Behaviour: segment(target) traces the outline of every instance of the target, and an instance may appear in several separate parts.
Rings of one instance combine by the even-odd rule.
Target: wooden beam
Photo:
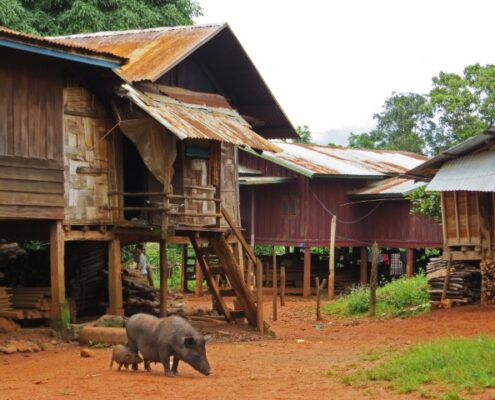
[[[203,279],[204,281],[202,270],[200,266],[199,261],[196,261],[195,269],[196,271],[196,284],[195,295],[198,296],[202,296],[203,292]]]
[[[376,309],[376,293],[378,277],[378,260],[379,250],[377,242],[374,242],[372,249],[372,261],[370,277],[370,305],[369,316],[374,318]]]
[[[443,243],[447,243],[448,238],[447,233],[447,222],[445,204],[445,196],[444,192],[440,192],[441,208],[442,223],[442,227]]]
[[[263,267],[261,261],[257,259],[256,268],[256,281],[257,315],[257,327],[260,334],[263,335],[264,333],[264,329],[263,306],[263,289],[262,285],[263,281]]]
[[[52,297],[51,312],[52,324],[55,329],[63,330],[70,321],[70,309],[65,296],[65,279],[64,262],[65,248],[64,233],[62,221],[59,220],[52,223],[50,227],[50,268],[51,290],[51,299]]]
[[[367,247],[361,247],[360,250],[360,284],[364,286],[365,285],[367,285],[368,281],[368,260]]]
[[[414,249],[410,248],[408,248],[407,251],[407,255],[406,272],[406,276],[410,278],[411,277],[413,276],[414,270]]]
[[[163,238],[160,242],[160,316],[165,317],[167,316],[168,290],[168,271],[167,248],[167,243]]]
[[[122,274],[121,261],[121,246],[119,240],[114,240],[109,242],[108,249],[108,288],[109,306],[107,310],[107,314],[123,316],[124,314],[122,292],[122,279],[121,272]]]
[[[306,297],[310,297],[311,295],[311,281],[310,283],[311,275],[311,248],[309,247],[305,247],[304,250],[304,264],[303,287],[303,296]]]
[[[272,259],[273,279],[272,277],[273,285],[273,321],[277,321],[277,294],[278,296],[277,289],[277,266],[276,253],[275,246],[273,246],[272,255]]]
[[[244,250],[252,262],[256,265],[256,257],[252,249],[252,246],[249,246],[240,230],[237,226],[235,222],[225,208],[222,205],[221,210],[222,214],[232,230],[232,231],[238,240],[241,244]]]
[[[460,225],[458,209],[457,193],[458,192],[454,191],[454,210],[455,214],[456,232],[456,237],[458,242],[459,242],[460,236]]]
[[[65,241],[114,241],[114,236],[113,232],[109,231],[104,232],[98,231],[87,231],[71,230],[65,233]]]

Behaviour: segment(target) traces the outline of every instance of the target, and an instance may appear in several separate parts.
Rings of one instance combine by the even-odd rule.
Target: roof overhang
[[[114,69],[119,68],[126,60],[126,58],[80,46],[61,43],[51,39],[33,35],[30,35],[14,31],[0,26],[0,46],[37,54],[60,59],[107,68]]]
[[[447,162],[442,165],[427,187],[427,191],[472,191],[495,192],[495,148],[484,152],[466,155]]]
[[[239,177],[239,185],[250,186],[263,185],[284,184],[289,183],[294,181],[294,178],[290,177]]]
[[[281,151],[278,147],[252,131],[249,125],[228,103],[221,95],[194,92],[174,87],[153,84],[135,85],[125,84],[117,89],[117,94],[128,99],[143,111],[175,135],[181,140],[190,139],[196,139],[213,140],[241,146],[248,146],[255,149],[276,152]]]

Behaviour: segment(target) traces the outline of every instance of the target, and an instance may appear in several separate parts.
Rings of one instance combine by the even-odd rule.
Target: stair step
[[[216,254],[213,248],[209,247],[202,247],[200,251],[203,256],[216,256]]]
[[[230,316],[234,319],[246,318],[245,317],[245,312],[242,310],[233,310],[230,312]]]
[[[208,268],[209,270],[211,275],[215,275],[224,274],[225,272],[225,271],[222,265],[212,265]]]
[[[220,294],[225,297],[232,297],[236,296],[236,295],[235,291],[231,288],[226,288],[228,289],[220,289]]]

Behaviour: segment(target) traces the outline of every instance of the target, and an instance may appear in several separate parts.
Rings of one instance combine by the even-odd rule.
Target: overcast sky
[[[484,64],[495,63],[495,2],[488,0],[339,0],[200,0],[205,15],[196,22],[228,22],[254,62],[294,125],[308,125],[319,143],[334,142],[345,145],[348,131],[362,131],[373,127],[372,115],[380,110],[384,101],[393,91],[427,93],[431,84],[431,78],[441,70],[460,73],[464,66],[477,62]]]

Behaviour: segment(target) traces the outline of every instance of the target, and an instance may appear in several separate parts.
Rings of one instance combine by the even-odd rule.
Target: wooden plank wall
[[[222,204],[234,219],[238,226],[240,226],[240,217],[239,194],[238,180],[237,155],[237,150],[234,145],[226,143],[222,143],[221,147],[222,151]],[[222,226],[227,226],[226,221],[222,221]]]
[[[0,56],[0,128],[0,218],[20,218],[59,219],[63,218],[63,155],[62,122],[63,104],[62,100],[63,74],[59,63],[34,55],[27,55],[11,49],[0,49]]]
[[[480,239],[479,210],[477,192],[457,191],[459,192],[443,192],[443,201],[445,220],[446,244],[447,246],[480,245]]]
[[[108,146],[109,140],[103,136],[112,128],[113,121],[96,99],[87,89],[78,87],[64,88],[64,132],[65,218],[66,222],[80,224],[94,224],[107,223],[111,221],[108,194],[109,183],[108,170]]]

